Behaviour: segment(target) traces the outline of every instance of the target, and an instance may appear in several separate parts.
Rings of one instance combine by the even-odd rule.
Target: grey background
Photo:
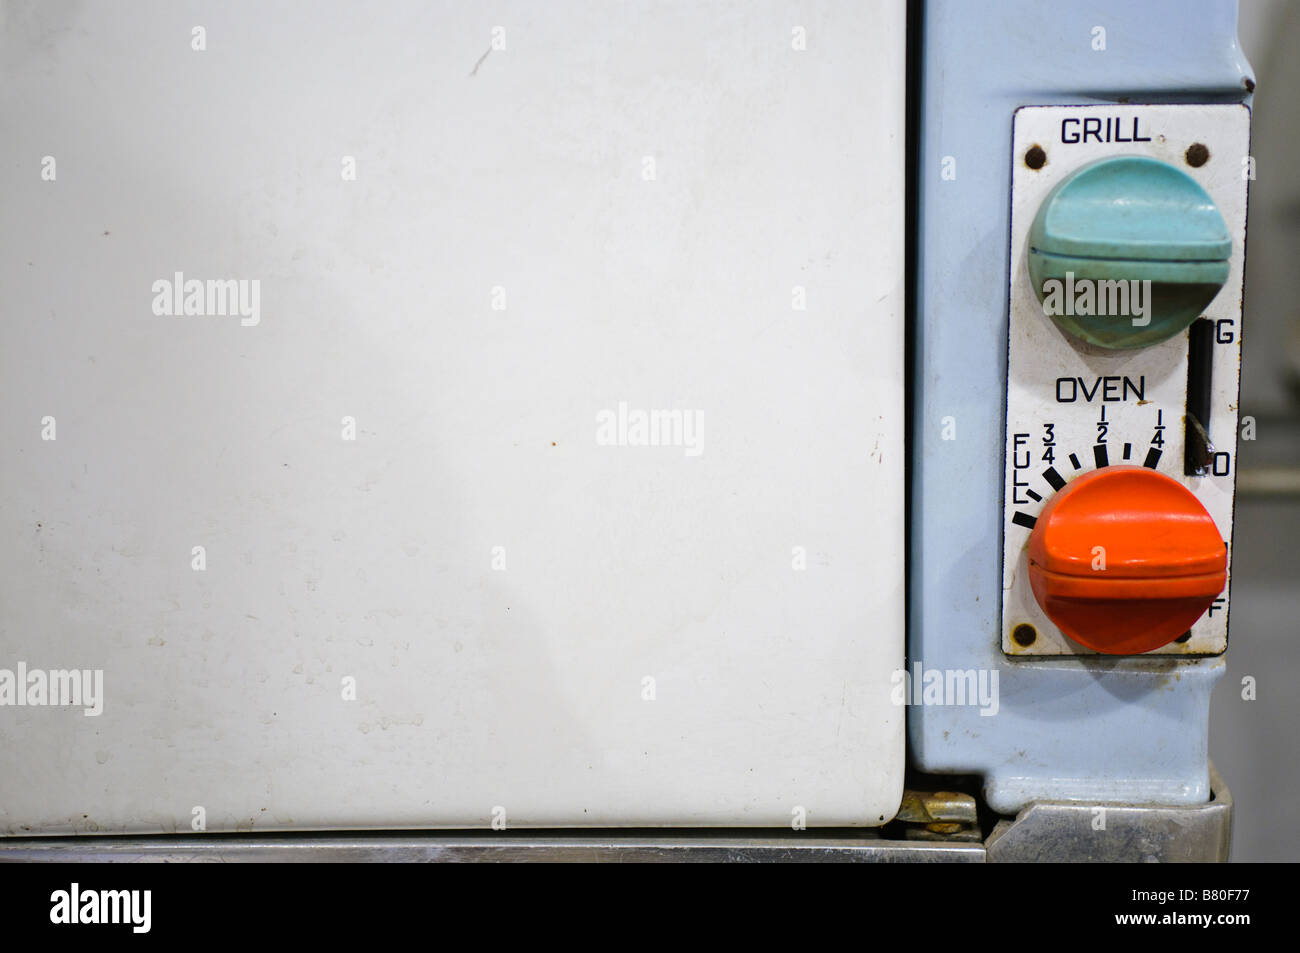
[[[1300,858],[1300,691],[1300,584],[1300,496],[1250,492],[1251,474],[1291,472],[1293,485],[1300,462],[1300,273],[1300,113],[1300,3],[1293,0],[1241,0],[1238,38],[1256,73],[1252,142],[1258,176],[1250,187],[1241,414],[1257,419],[1256,441],[1240,441],[1233,563],[1231,632],[1227,674],[1214,691],[1210,725],[1210,754],[1235,797],[1232,861],[1294,861]],[[1256,680],[1256,701],[1242,699],[1242,679],[1249,676]]]

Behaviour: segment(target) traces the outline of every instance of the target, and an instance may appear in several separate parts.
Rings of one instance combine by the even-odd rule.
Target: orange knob
[[[1078,643],[1106,654],[1138,654],[1158,648],[1186,633],[1226,586],[1227,548],[1212,518],[1197,498],[1183,484],[1150,468],[1110,465],[1073,480],[1050,500],[1035,523],[1028,549],[1030,583],[1037,602],[1062,632]]]

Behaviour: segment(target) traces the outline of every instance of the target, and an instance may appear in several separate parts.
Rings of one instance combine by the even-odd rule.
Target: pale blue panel
[[[929,668],[997,671],[1001,703],[996,715],[982,716],[978,706],[909,708],[910,757],[921,771],[983,774],[988,803],[999,812],[1013,813],[1030,800],[1060,798],[1192,803],[1208,799],[1207,734],[1210,691],[1224,669],[1223,659],[1006,659],[999,636],[1001,505],[1003,466],[1011,122],[1014,110],[1021,105],[1109,102],[1248,102],[1250,69],[1236,43],[1236,3],[1231,0],[1060,3],[933,0],[925,5],[920,158],[919,279],[914,380],[910,657]],[[1094,52],[1090,40],[1095,25],[1106,29],[1106,52]],[[940,179],[943,156],[956,158],[956,180]],[[942,418],[955,417],[957,440],[941,440]]]

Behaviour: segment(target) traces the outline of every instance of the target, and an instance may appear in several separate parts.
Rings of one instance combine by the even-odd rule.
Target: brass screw
[[[1194,143],[1186,150],[1185,159],[1190,166],[1198,168],[1202,166],[1209,160],[1210,156],[1209,150],[1204,144],[1198,143]]]
[[[1013,629],[1012,636],[1014,642],[1023,647],[1027,647],[1033,644],[1037,638],[1037,632],[1034,626],[1030,624],[1020,624]]]

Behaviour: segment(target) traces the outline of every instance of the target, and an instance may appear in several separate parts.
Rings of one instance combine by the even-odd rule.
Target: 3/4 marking
[[[1048,467],[1042,474],[1043,478],[1057,491],[1061,490],[1066,484],[1066,482],[1057,471],[1054,467]]]

